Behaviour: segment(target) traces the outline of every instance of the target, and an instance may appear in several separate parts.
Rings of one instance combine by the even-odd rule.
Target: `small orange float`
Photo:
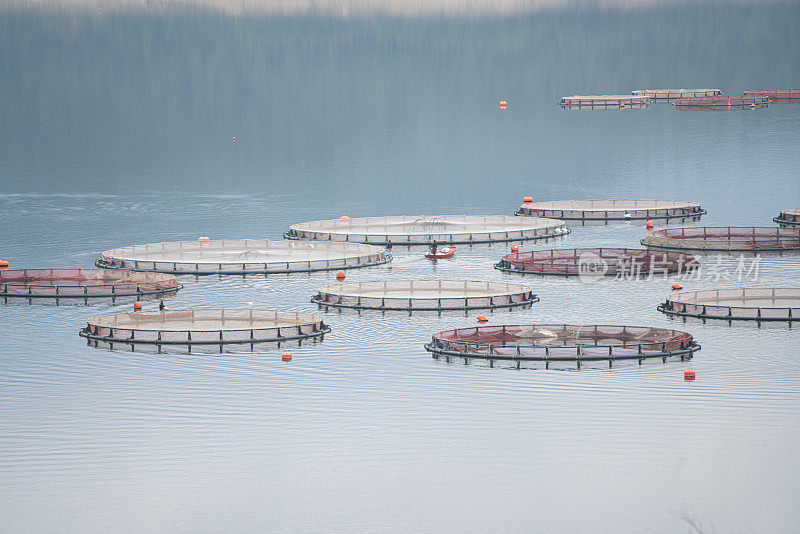
[[[337,270],[336,276],[337,280],[341,280],[340,281],[345,279],[345,274],[343,271],[339,270],[338,272]]]
[[[9,262],[6,260],[0,260],[0,270],[8,270],[10,267],[10,262]]]
[[[142,309],[142,304],[140,301],[136,301],[133,305],[134,311],[141,311]]]
[[[696,375],[694,370],[687,370],[685,371],[684,372],[684,380],[687,381],[694,381]]]
[[[517,253],[519,250],[519,246],[515,244],[511,246],[511,250],[513,253]]]
[[[675,283],[671,286],[674,291],[678,291],[682,290],[682,285],[679,283]]]
[[[523,203],[532,203],[534,199],[530,196],[527,196],[523,198]]]
[[[281,358],[283,362],[291,362],[292,360],[292,354],[287,352],[282,354]]]
[[[488,318],[484,315],[480,315],[476,318],[479,323],[483,323],[488,322]]]

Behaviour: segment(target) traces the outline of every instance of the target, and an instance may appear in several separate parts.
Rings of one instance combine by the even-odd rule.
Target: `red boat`
[[[424,257],[431,259],[442,259],[449,258],[453,256],[456,250],[457,246],[450,246],[439,249],[436,253],[428,252]]]

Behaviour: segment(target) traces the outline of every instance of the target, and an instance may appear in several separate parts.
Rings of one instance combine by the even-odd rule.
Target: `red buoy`
[[[0,260],[0,270],[8,270],[10,267],[10,262],[9,262],[6,260]]]
[[[688,370],[684,371],[684,377],[685,381],[694,381],[695,379],[695,371],[693,370]]]
[[[682,285],[679,283],[675,283],[671,286],[674,291],[678,291],[682,290]]]
[[[488,318],[484,315],[480,315],[476,318],[479,323],[483,323],[488,322]]]
[[[134,311],[141,311],[142,309],[142,303],[139,301],[137,301],[133,303]]]
[[[336,278],[340,281],[345,279],[345,274],[343,271],[339,270],[336,274]]]
[[[202,236],[198,238],[198,241],[202,243],[205,243],[210,241],[210,238],[206,236]]]
[[[534,199],[530,196],[527,196],[523,198],[523,203],[532,203]]]
[[[281,358],[283,362],[291,362],[292,360],[292,354],[287,352],[282,354]]]
[[[519,246],[515,244],[511,245],[511,250],[513,253],[517,253],[519,250]]]

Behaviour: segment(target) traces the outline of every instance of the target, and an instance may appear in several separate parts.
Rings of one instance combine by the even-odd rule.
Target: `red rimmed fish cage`
[[[495,264],[495,268],[502,271],[530,274],[572,276],[602,276],[633,277],[647,275],[651,276],[661,274],[692,273],[701,265],[693,255],[677,252],[655,251],[645,249],[615,248],[602,248],[561,249],[541,250],[504,255],[499,263]]]
[[[312,298],[312,302],[324,307],[407,312],[420,311],[430,311],[441,312],[446,311],[524,307],[540,301],[530,288],[522,285],[499,282],[456,280],[387,280],[379,281],[340,283],[320,288],[317,295]]]
[[[175,276],[161,273],[141,273],[124,270],[112,271],[100,269],[67,268],[47,268],[43,269],[20,269],[0,271],[0,296],[6,304],[10,301],[22,301],[42,303],[53,301],[57,305],[64,303],[82,303],[87,304],[94,299],[111,299],[113,303],[117,298],[134,298],[155,297],[174,293],[183,287]]]
[[[651,100],[650,96],[642,95],[575,95],[562,97],[559,102],[560,106],[565,109],[624,109],[628,108],[633,109],[639,109],[648,107]]]
[[[800,208],[794,208],[781,211],[778,216],[772,220],[782,227],[800,227]]]
[[[778,89],[776,90],[749,90],[744,92],[744,96],[757,97],[767,97],[770,101],[775,102],[789,101],[793,103],[800,102],[800,89]]]
[[[542,362],[547,369],[553,362],[575,362],[579,369],[583,363],[603,361],[612,366],[615,360],[637,360],[640,364],[648,358],[661,358],[665,363],[668,357],[679,357],[683,360],[701,348],[689,333],[669,329],[634,326],[552,324],[529,324],[520,325],[481,326],[453,329],[433,334],[432,341],[424,346],[434,357],[461,358],[467,362],[472,359],[488,360],[491,367],[497,361],[514,362],[518,368],[525,362]]]
[[[677,98],[673,104],[677,109],[685,110],[690,109],[710,109],[715,110],[745,108],[764,108],[768,106],[769,100],[767,96],[727,95],[720,95],[718,96],[695,97]]]
[[[140,312],[106,315],[91,318],[79,333],[90,345],[114,350],[115,346],[121,346],[132,351],[178,352],[182,353],[203,352],[234,352],[238,350],[253,351],[278,347],[287,342],[300,344],[305,340],[321,339],[331,330],[318,315],[309,313],[254,309],[194,309],[178,311]]]
[[[587,200],[564,200],[533,202],[524,202],[515,214],[521,216],[544,217],[568,221],[578,221],[621,222],[631,220],[657,219],[661,220],[676,219],[688,219],[697,220],[706,213],[699,203],[694,202],[669,200],[633,199],[589,199]]]
[[[686,250],[710,252],[769,252],[800,251],[800,228],[744,227],[680,227],[649,232],[641,242],[645,247],[672,250]]]
[[[719,289],[676,292],[666,298],[665,302],[656,308],[667,315],[686,318],[690,317],[704,320],[722,320],[730,324],[734,321],[771,322],[786,322],[791,323],[800,321],[800,288],[749,288]]]

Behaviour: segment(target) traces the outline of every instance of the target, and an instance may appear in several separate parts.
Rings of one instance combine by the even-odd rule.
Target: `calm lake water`
[[[279,237],[293,223],[325,217],[412,214],[512,214],[526,194],[539,200],[585,198],[658,198],[700,201],[708,211],[704,225],[770,225],[780,209],[800,206],[800,105],[772,105],[760,111],[681,112],[666,104],[643,110],[579,112],[558,109],[557,98],[577,93],[626,93],[638,88],[717,87],[726,92],[800,86],[799,3],[736,7],[687,5],[622,11],[551,11],[516,16],[397,18],[366,13],[345,19],[317,15],[235,17],[201,10],[103,12],[0,9],[0,255],[15,267],[90,266],[103,250],[128,244],[196,238]],[[704,347],[692,360],[561,371],[435,361],[422,347],[434,331],[475,324],[475,315],[325,314],[334,331],[323,342],[293,350],[294,361],[282,364],[279,351],[218,356],[154,355],[92,349],[76,334],[89,316],[128,310],[128,306],[0,306],[0,520],[3,532],[686,532],[686,514],[721,532],[800,532],[800,328],[674,322],[656,311],[673,280],[582,282],[505,274],[491,268],[509,246],[461,247],[453,260],[430,264],[419,249],[397,249],[390,265],[348,272],[348,281],[432,277],[519,281],[530,284],[542,300],[527,310],[492,314],[490,323],[563,322],[662,326],[689,330]],[[260,307],[312,311],[311,296],[334,275],[187,278],[169,307]],[[684,281],[687,288],[800,285],[800,255],[764,258],[757,279]],[[523,247],[637,246],[645,230],[637,224],[576,228],[563,241]],[[698,373],[694,384],[682,381],[689,367]]]

